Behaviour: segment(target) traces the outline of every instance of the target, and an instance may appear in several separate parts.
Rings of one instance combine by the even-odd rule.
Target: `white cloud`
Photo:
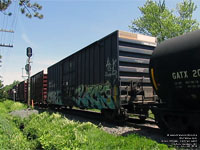
[[[22,38],[27,44],[28,45],[32,47],[36,47],[36,46],[30,39],[27,35],[26,33],[22,33],[21,38],[22,36]]]

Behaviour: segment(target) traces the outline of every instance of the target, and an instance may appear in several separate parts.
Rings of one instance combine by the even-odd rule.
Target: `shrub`
[[[34,141],[36,147],[40,146],[44,149],[48,150],[57,149],[55,150],[67,149],[80,148],[82,144],[83,144],[87,141],[87,137],[83,134],[83,131],[85,131],[92,127],[96,127],[93,124],[89,123],[85,123],[81,124],[67,119],[58,114],[54,114],[50,115],[45,112],[39,115],[33,115],[30,119],[30,121],[27,121],[27,124],[25,124],[24,133],[30,140]]]
[[[26,106],[20,103],[11,101],[0,102],[0,145],[1,149],[22,150],[60,150],[98,150],[116,149],[121,150],[121,149],[125,150],[134,149],[141,150],[145,149],[147,150],[151,149],[155,150],[162,149],[169,149],[168,146],[156,142],[141,136],[134,134],[125,137],[121,136],[117,136],[109,134],[100,129],[96,126],[89,122],[85,123],[74,122],[69,120],[57,113],[50,114],[46,112],[39,114],[34,114],[28,117],[23,119],[18,117],[14,117],[8,114],[10,111],[27,108]]]
[[[6,116],[0,114],[0,145],[1,149],[10,150],[27,150],[31,149],[29,143],[20,131],[10,120],[6,119]]]
[[[4,100],[6,101],[0,102],[0,106],[1,110],[0,108],[0,113],[6,113],[16,110],[26,109],[27,107],[27,106],[21,103],[12,101],[10,100]]]

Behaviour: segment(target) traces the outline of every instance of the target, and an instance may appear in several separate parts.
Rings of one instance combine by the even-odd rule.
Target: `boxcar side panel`
[[[31,77],[31,84],[30,82],[31,86],[31,100],[34,100],[34,102],[39,103],[41,101],[42,95],[42,83],[43,85],[42,81],[43,71],[40,72],[36,74]]]
[[[53,104],[62,105],[62,99],[61,95],[62,93],[61,89],[62,87],[62,81],[61,83],[62,79],[60,78],[62,78],[61,74],[62,74],[61,62],[59,62],[53,65],[48,68],[48,95],[47,102]]]
[[[111,34],[100,40],[95,42],[61,61],[62,71],[63,69],[62,76],[62,103],[69,106],[74,105],[78,107],[85,108],[111,109],[115,109],[118,107],[117,98],[117,90],[112,90],[117,87],[118,81],[118,70],[117,63],[118,61],[117,32]]]
[[[24,88],[24,83],[26,82],[23,81],[21,82],[17,85],[17,90],[16,88],[17,95],[16,99],[17,101],[24,102],[25,100],[25,95],[24,91],[25,93]]]
[[[42,71],[32,76],[31,77],[31,100],[35,101],[33,102],[36,103],[46,103],[47,95],[47,74],[44,74],[44,71]]]

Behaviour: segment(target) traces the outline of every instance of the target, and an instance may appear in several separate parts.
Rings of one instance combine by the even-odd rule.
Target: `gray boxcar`
[[[71,106],[69,107],[76,106],[82,108],[94,108],[102,110],[102,112],[117,115],[125,114],[126,110],[130,112],[147,114],[148,109],[144,112],[141,112],[145,109],[139,106],[146,104],[154,104],[155,102],[153,96],[153,89],[151,86],[149,76],[149,59],[156,45],[156,39],[152,37],[120,31],[116,31],[69,56],[48,68],[48,103],[60,105]]]

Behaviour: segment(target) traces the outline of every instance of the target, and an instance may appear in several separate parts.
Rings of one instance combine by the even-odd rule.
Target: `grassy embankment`
[[[18,117],[14,117],[9,114],[10,111],[27,108],[26,106],[20,103],[15,103],[11,101],[0,102],[0,145],[1,149],[6,150],[33,150],[38,149],[43,150],[68,150],[72,149],[91,150],[129,150],[150,150],[169,149],[165,144],[159,144],[156,142],[141,136],[134,134],[127,136],[117,136],[106,133],[100,129],[96,126],[90,123],[80,123],[71,121],[57,113],[55,114],[50,114],[46,112],[42,113],[38,115],[33,115],[26,119],[22,119]]]

